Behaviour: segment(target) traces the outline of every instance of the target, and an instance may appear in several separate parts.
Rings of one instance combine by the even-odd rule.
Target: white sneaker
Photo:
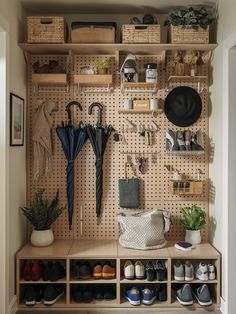
[[[209,263],[208,265],[209,279],[210,280],[215,280],[216,277],[215,272],[215,266],[213,264]]]
[[[200,262],[197,266],[195,270],[195,274],[196,278],[202,281],[207,281],[208,279],[208,265],[203,262]]]
[[[134,279],[135,275],[135,268],[133,264],[130,260],[129,260],[125,262],[124,269],[124,274],[125,278],[130,280]]]
[[[145,268],[142,262],[140,261],[136,261],[135,264],[135,275],[136,279],[144,279],[145,277]]]

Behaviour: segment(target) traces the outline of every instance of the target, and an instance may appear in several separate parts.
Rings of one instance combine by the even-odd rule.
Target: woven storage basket
[[[160,43],[160,25],[138,25],[129,24],[125,25],[122,25],[122,43]]]
[[[27,17],[27,42],[30,43],[65,43],[66,35],[66,28],[65,21],[64,17],[52,16],[47,17],[39,16],[31,16]]]
[[[195,30],[191,28],[184,28],[181,26],[176,26],[170,25],[169,32],[170,43],[197,43],[205,44],[209,43],[209,27],[206,29],[200,28],[197,30]]]

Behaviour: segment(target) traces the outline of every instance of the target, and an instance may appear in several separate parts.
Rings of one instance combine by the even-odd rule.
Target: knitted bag
[[[121,232],[119,239],[119,242],[121,246],[128,248],[138,249],[142,250],[157,249],[164,247],[168,241],[165,240],[164,233],[169,231],[170,227],[170,213],[167,211],[159,209],[153,209],[147,212],[141,212],[133,214],[121,213],[117,215],[117,220],[120,224]]]

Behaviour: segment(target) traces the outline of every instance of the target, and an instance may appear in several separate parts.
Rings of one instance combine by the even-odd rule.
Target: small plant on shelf
[[[185,241],[194,244],[199,244],[201,241],[201,237],[200,230],[204,228],[206,224],[206,214],[204,210],[199,206],[195,204],[190,207],[186,207],[180,208],[180,211],[183,217],[180,221],[186,229],[186,232]]]
[[[51,226],[61,214],[64,208],[58,206],[59,200],[59,194],[57,191],[56,195],[50,203],[46,198],[42,198],[45,190],[41,188],[37,188],[35,192],[33,201],[30,208],[25,207],[21,208],[23,214],[29,221],[34,227],[31,237],[31,243],[36,246],[44,246],[48,245],[52,243],[54,239],[53,233],[51,229]]]
[[[109,63],[109,59],[105,57],[103,57],[96,59],[96,61],[94,63],[94,67],[96,68],[97,72],[97,74],[106,74],[108,73]]]
[[[185,28],[192,28],[197,30],[200,28],[207,29],[207,27],[215,20],[213,19],[205,8],[202,8],[198,9],[190,7],[191,8],[179,9],[174,9],[169,12],[167,18],[164,25],[182,26]]]

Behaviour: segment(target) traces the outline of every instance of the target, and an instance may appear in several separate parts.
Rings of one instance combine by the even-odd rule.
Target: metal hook
[[[66,109],[66,111],[68,115],[68,125],[71,125],[71,106],[75,105],[79,107],[77,108],[79,108],[81,112],[83,109],[81,105],[78,101],[71,101],[71,102],[67,104]]]
[[[102,127],[102,116],[103,106],[102,104],[98,102],[95,102],[91,104],[88,109],[88,114],[91,115],[92,113],[92,111],[94,107],[98,107],[98,116],[97,127]]]

